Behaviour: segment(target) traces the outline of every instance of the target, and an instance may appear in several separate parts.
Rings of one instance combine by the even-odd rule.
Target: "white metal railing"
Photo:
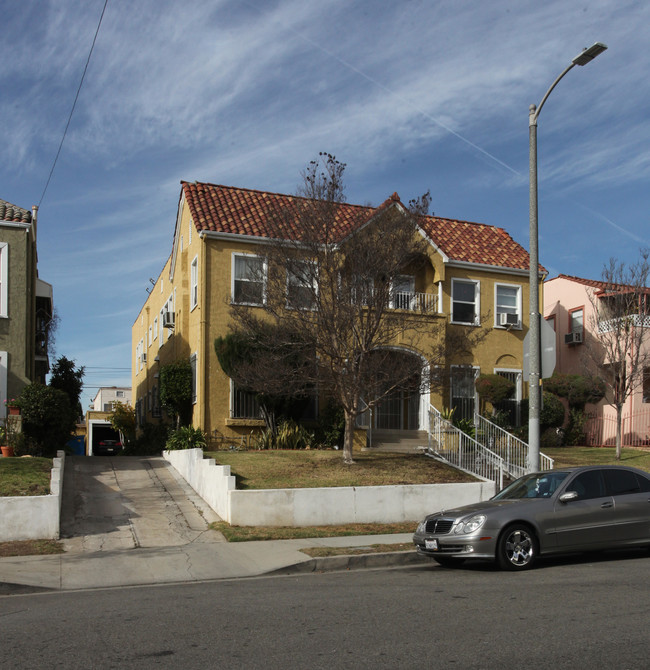
[[[476,430],[475,439],[489,449],[504,459],[504,466],[507,473],[512,476],[519,477],[525,474],[528,470],[528,463],[529,445],[525,442],[477,413],[474,413],[474,423]],[[554,460],[540,452],[540,470],[546,470],[553,469]]]
[[[418,311],[428,313],[435,313],[438,311],[437,306],[437,295],[429,293],[401,292],[392,292],[391,297],[390,308],[414,311]]]
[[[620,323],[624,322],[623,325],[629,324],[630,326],[644,328],[650,328],[650,315],[644,314],[632,314],[632,315],[610,319],[603,319],[598,321],[598,330],[602,333],[615,331],[623,327]]]
[[[428,447],[433,454],[454,466],[478,476],[496,482],[499,489],[503,488],[504,464],[504,459],[494,452],[479,443],[474,439],[456,427],[448,420],[443,418],[440,412],[435,407],[429,406],[429,424]]]

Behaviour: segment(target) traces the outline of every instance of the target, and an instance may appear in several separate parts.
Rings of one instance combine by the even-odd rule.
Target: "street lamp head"
[[[606,45],[600,42],[596,42],[590,47],[585,49],[571,61],[573,64],[583,66],[588,63],[601,53],[607,49]]]

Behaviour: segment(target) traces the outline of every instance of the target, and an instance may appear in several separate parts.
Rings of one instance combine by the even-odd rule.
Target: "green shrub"
[[[475,426],[472,420],[465,418],[461,418],[453,421],[453,425],[460,430],[474,439],[475,433]]]
[[[192,426],[183,426],[170,432],[167,438],[165,445],[165,450],[180,450],[197,448],[201,448],[205,449],[206,445],[206,437],[204,432],[199,428],[195,428]]]
[[[255,447],[259,449],[270,449],[293,450],[310,448],[314,441],[314,435],[298,424],[293,421],[288,420],[281,423],[275,436],[268,429],[262,432],[256,440]]]
[[[493,406],[512,397],[515,389],[515,385],[513,381],[501,375],[495,374],[480,374],[475,383],[475,387],[481,398],[481,400],[489,402]]]
[[[145,423],[142,427],[142,431],[134,442],[127,444],[124,449],[123,455],[128,456],[142,456],[159,455],[162,451],[165,445],[169,431],[168,425]]]
[[[540,411],[540,428],[543,432],[544,429],[561,427],[564,421],[565,413],[565,409],[559,397],[550,392],[543,392],[543,405]]]
[[[23,387],[19,400],[22,417],[22,430],[30,445],[31,455],[38,456],[52,457],[56,455],[57,450],[62,450],[75,429],[76,421],[76,412],[71,406],[68,396],[64,391],[35,382]]]
[[[318,446],[327,448],[340,447],[343,445],[345,425],[345,418],[343,409],[331,401],[324,409],[319,417],[319,421],[316,429],[315,438]]]

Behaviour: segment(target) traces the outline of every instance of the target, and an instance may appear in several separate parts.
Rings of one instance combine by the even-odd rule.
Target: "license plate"
[[[425,541],[425,548],[429,550],[438,550],[439,548],[437,539],[428,539],[426,540]]]

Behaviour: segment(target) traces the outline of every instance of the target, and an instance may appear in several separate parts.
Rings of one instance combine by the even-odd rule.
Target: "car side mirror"
[[[571,501],[576,500],[578,497],[578,493],[575,491],[569,491],[559,496],[559,501],[563,503],[567,503]]]

